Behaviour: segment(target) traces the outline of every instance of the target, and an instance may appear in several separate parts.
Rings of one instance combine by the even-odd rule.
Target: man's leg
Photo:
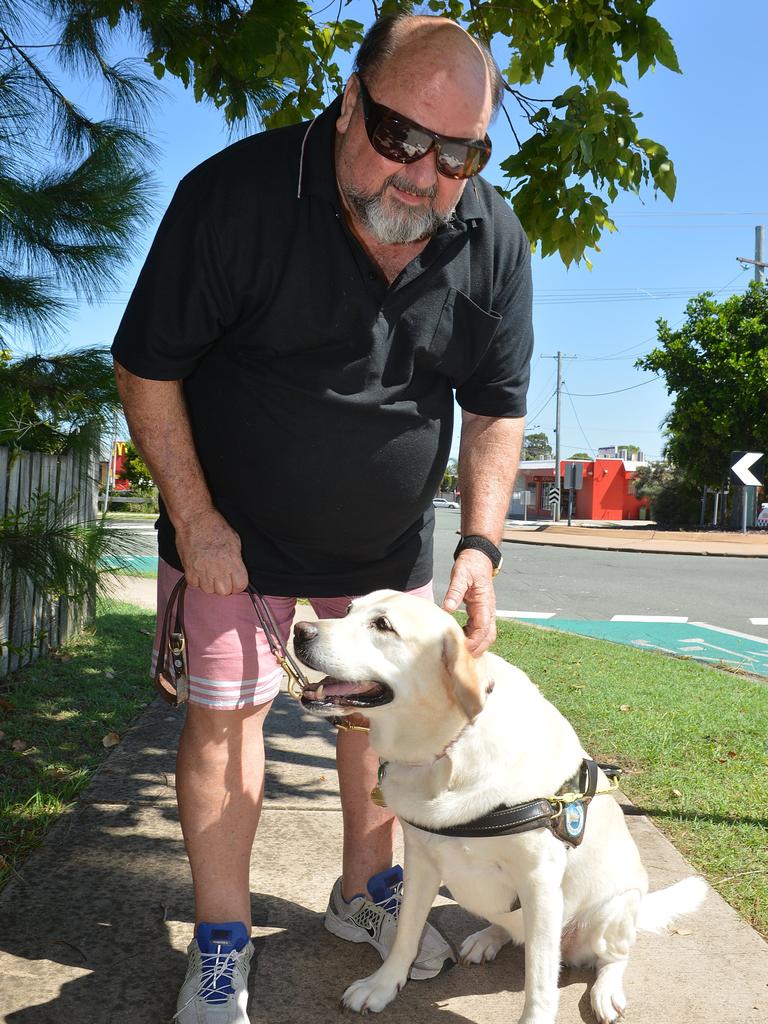
[[[250,933],[251,917],[249,874],[250,855],[262,805],[264,777],[263,723],[271,702],[239,710],[214,710],[198,704],[190,704],[178,751],[176,786],[181,825],[193,878],[196,922],[242,922]]]
[[[193,878],[197,925],[202,921],[217,923],[241,921],[250,931],[251,922],[249,876],[250,854],[263,800],[264,768],[263,723],[283,676],[258,625],[253,606],[247,594],[225,596],[209,595],[195,588],[188,590],[185,599],[185,624],[191,693],[177,757],[177,793],[181,823]],[[294,598],[269,598],[269,605],[283,638],[287,638],[295,606]],[[162,613],[170,591],[181,574],[161,560],[158,573],[158,607]]]
[[[392,812],[373,803],[370,798],[371,791],[377,782],[379,761],[369,746],[367,733],[338,729],[336,750],[343,824],[342,896],[347,900],[360,893],[365,893],[368,880],[374,875],[392,865],[396,820]],[[366,725],[366,719],[356,715],[352,720]]]

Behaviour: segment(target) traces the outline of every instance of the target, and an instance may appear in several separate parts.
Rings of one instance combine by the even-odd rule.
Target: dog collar
[[[594,796],[616,789],[621,771],[617,766],[599,764],[591,759],[585,758],[578,773],[565,782],[556,796],[538,799],[515,805],[504,805],[468,822],[443,828],[431,828],[411,822],[406,822],[423,831],[445,836],[461,838],[479,838],[511,835],[548,827],[558,839],[573,847],[578,846],[583,839],[588,805]],[[598,769],[601,769],[611,781],[611,789],[597,791]],[[379,768],[379,783],[386,772],[386,763]]]

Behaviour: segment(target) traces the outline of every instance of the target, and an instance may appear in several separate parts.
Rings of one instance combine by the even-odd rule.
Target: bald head
[[[366,34],[356,57],[354,70],[372,85],[384,76],[390,80],[403,76],[412,77],[415,68],[420,68],[425,72],[442,69],[444,77],[476,93],[489,90],[490,104],[494,114],[500,105],[503,95],[503,77],[489,49],[474,39],[454,21],[436,16],[400,16],[380,18]]]

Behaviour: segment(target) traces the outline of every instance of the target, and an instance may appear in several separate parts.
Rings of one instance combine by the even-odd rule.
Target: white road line
[[[768,645],[768,639],[716,626],[703,622],[691,622],[691,626],[697,626],[721,633],[746,639],[761,644]]]
[[[496,614],[497,618],[537,619],[549,619],[554,617],[556,613],[554,612],[549,613],[528,611],[520,611],[498,610],[497,608]]]
[[[754,617],[749,619],[749,622],[753,625],[768,625],[768,617]]]
[[[667,623],[688,623],[688,617],[668,616],[638,615],[613,615],[610,621],[621,622],[644,622]]]

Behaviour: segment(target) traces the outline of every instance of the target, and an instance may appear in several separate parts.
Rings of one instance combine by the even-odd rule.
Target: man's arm
[[[524,418],[501,418],[480,416],[463,411],[459,463],[461,502],[461,536],[481,535],[500,547],[504,524],[518,467],[524,431]],[[495,601],[491,561],[481,551],[469,549],[462,552],[455,561],[444,603],[445,610],[455,611],[464,600],[468,614],[468,622],[465,630],[470,648],[477,657],[494,642],[496,634]]]
[[[115,372],[118,389],[133,440],[145,460],[158,487],[176,532],[176,546],[189,584],[211,594],[226,595],[243,591],[248,583],[247,571],[242,560],[240,538],[215,508],[195,449],[181,382],[151,380],[135,376],[115,361]]]

